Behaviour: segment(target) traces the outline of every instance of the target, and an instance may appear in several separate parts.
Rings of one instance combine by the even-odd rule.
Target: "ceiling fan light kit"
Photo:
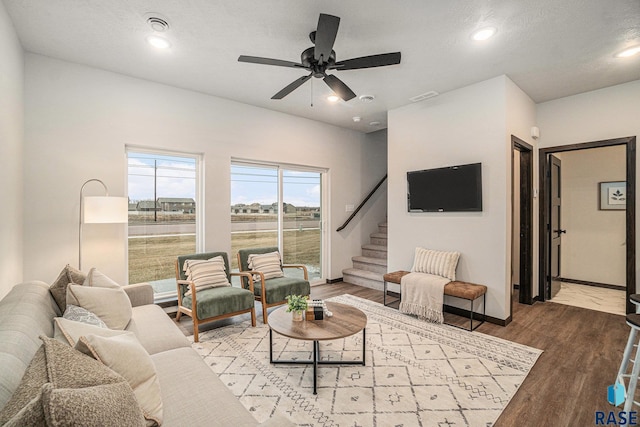
[[[401,59],[401,53],[397,52],[373,55],[340,61],[336,61],[336,54],[333,49],[339,26],[340,18],[332,15],[320,14],[316,31],[310,32],[309,37],[314,46],[306,49],[302,52],[300,63],[275,59],[242,55],[238,58],[238,62],[243,62],[303,69],[307,70],[309,74],[299,78],[274,95],[271,99],[282,99],[299,87],[312,77],[321,78],[332,90],[338,96],[346,102],[357,96],[345,83],[333,74],[327,74],[327,71],[340,71],[369,68],[399,64]]]

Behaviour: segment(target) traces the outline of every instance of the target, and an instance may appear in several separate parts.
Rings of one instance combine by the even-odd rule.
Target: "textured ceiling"
[[[630,58],[613,58],[616,52],[640,43],[640,0],[634,0],[481,0],[348,0],[303,1],[299,0],[153,0],[3,0],[25,50],[70,61],[366,132],[386,127],[386,111],[410,103],[409,98],[430,91],[442,93],[497,76],[506,74],[537,103],[630,81],[640,79],[640,55]],[[402,64],[393,66],[335,73],[358,95],[371,94],[377,98],[367,104],[357,99],[330,105],[325,98],[331,91],[319,79],[313,79],[282,100],[270,100],[271,96],[306,72],[301,70],[236,62],[239,55],[261,56],[299,62],[301,52],[311,45],[307,35],[316,27],[319,12],[342,17],[334,48],[339,60],[380,53],[402,51]],[[164,35],[173,43],[170,51],[156,51],[144,41],[152,31],[144,19],[148,12],[158,12],[169,20],[170,28]],[[469,39],[472,31],[490,25],[499,28],[496,36],[482,44]],[[353,123],[352,116],[362,116],[361,123]],[[381,125],[369,126],[371,121],[379,121]]]

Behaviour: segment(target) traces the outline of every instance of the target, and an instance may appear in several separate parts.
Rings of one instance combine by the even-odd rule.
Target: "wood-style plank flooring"
[[[589,310],[550,302],[524,305],[513,302],[513,321],[506,327],[485,323],[475,331],[540,349],[544,351],[520,388],[496,423],[496,427],[527,426],[584,426],[595,425],[595,411],[620,411],[607,403],[607,387],[614,382],[629,331],[623,316]],[[341,282],[312,287],[312,297],[325,299],[342,294],[349,294],[382,303],[382,292],[375,290]],[[199,326],[202,331],[248,319],[248,314]],[[186,335],[192,334],[192,323],[187,316],[182,316],[179,325]],[[261,321],[261,309],[257,302],[257,320]]]

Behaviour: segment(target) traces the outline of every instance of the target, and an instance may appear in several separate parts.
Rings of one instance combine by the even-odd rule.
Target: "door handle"
[[[552,230],[555,232],[559,234],[564,234],[562,233],[566,234],[566,230],[560,229],[556,230]]]

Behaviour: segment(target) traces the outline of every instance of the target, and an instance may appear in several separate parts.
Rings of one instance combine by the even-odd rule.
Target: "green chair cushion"
[[[266,299],[267,304],[270,304],[284,301],[286,296],[291,295],[310,295],[310,285],[308,281],[302,279],[287,277],[280,277],[266,280]],[[261,281],[254,281],[254,291],[256,296],[261,296]]]
[[[232,286],[225,286],[198,291],[196,295],[197,307],[197,318],[201,320],[226,314],[238,311],[248,310],[254,307],[254,297],[249,290],[247,290]],[[192,299],[190,295],[182,299],[183,306],[192,309]]]

